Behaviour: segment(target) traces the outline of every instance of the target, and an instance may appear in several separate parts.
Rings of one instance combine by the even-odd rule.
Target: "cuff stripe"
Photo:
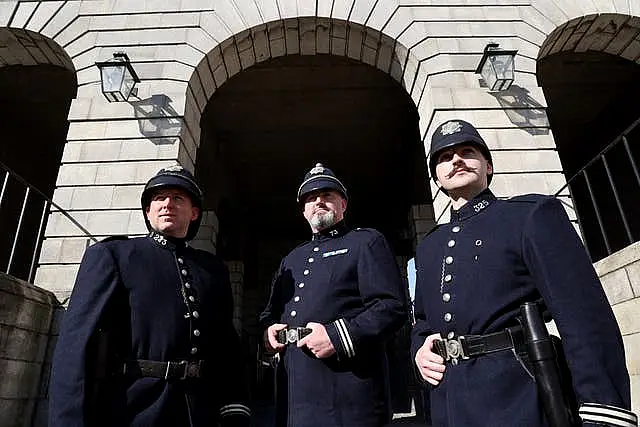
[[[348,357],[354,357],[355,353],[352,342],[345,323],[344,319],[339,319],[334,322],[336,326],[338,332],[343,346]]]
[[[223,417],[233,415],[244,415],[250,417],[251,413],[250,409],[246,406],[241,404],[231,404],[220,407],[220,415]]]
[[[625,409],[613,406],[590,403],[584,403],[579,409],[579,414],[583,422],[601,423],[612,426],[621,427],[637,427],[638,418],[635,414]]]

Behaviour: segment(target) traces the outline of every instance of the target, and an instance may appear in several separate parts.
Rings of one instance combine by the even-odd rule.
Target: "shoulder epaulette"
[[[126,235],[112,235],[114,236],[109,236],[101,240],[100,242],[105,242],[121,240],[127,240],[130,238]]]
[[[376,233],[380,233],[376,229],[363,227],[356,227],[358,228],[354,228],[353,231],[366,231]]]
[[[532,194],[527,194],[515,196],[505,200],[505,201],[510,202],[533,203],[537,203],[553,196],[550,196],[541,194],[531,193]]]

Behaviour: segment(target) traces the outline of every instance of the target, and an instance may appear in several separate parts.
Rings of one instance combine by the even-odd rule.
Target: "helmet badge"
[[[462,129],[462,124],[456,121],[452,121],[446,123],[442,126],[440,131],[443,136],[449,135],[460,132]]]
[[[310,170],[309,173],[312,175],[325,173],[325,169],[321,163],[317,163],[315,167]]]
[[[181,166],[176,164],[177,165],[170,166],[163,169],[164,171],[171,172],[180,172],[184,170],[185,169]]]

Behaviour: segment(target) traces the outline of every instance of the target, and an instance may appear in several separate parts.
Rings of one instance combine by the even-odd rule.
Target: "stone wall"
[[[33,286],[0,272],[0,379],[0,427],[30,427],[36,425],[45,425],[44,420],[46,413],[46,400],[51,354],[53,345],[51,341],[54,315],[58,304],[52,293]]]
[[[627,365],[631,378],[632,408],[636,413],[640,412],[640,242],[636,242],[600,261],[595,264],[596,271],[601,278],[604,289],[619,324],[622,334],[625,346]]]

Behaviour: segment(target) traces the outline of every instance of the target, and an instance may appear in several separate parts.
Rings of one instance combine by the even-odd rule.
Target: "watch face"
[[[293,343],[297,342],[298,338],[298,334],[296,329],[290,329],[288,330],[287,331],[287,342],[289,343]]]

